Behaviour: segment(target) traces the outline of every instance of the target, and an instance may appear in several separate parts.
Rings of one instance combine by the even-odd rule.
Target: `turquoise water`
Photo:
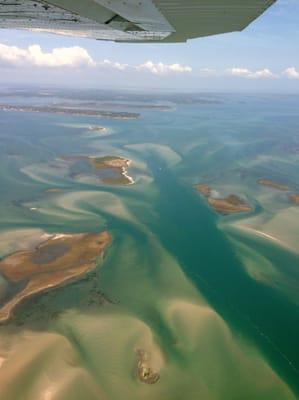
[[[61,115],[0,112],[0,119],[0,182],[1,256],[6,255],[31,242],[44,231],[48,233],[97,231],[108,229],[114,238],[102,264],[84,278],[31,299],[18,308],[10,324],[1,328],[3,339],[0,346],[5,363],[13,362],[13,352],[21,338],[52,335],[65,338],[79,359],[75,362],[86,372],[89,380],[76,395],[90,398],[117,399],[122,394],[124,398],[173,399],[240,399],[272,399],[297,398],[299,391],[299,294],[299,208],[289,203],[287,194],[256,184],[258,178],[272,179],[288,185],[292,193],[299,192],[299,97],[218,95],[216,104],[174,104],[174,109],[166,112],[143,111],[138,120],[109,120]],[[123,156],[133,160],[128,172],[136,184],[128,186],[110,186],[91,176],[72,177],[70,165],[58,158],[72,154],[101,156],[110,155]],[[233,193],[245,196],[254,209],[250,214],[219,217],[193,188],[194,183],[208,183],[219,197]],[[10,376],[27,383],[16,392],[3,388],[6,399],[35,398],[48,389],[54,399],[73,395],[75,384],[59,386],[51,391],[36,371],[34,362],[29,360],[25,367],[32,370],[32,377],[23,377],[17,368]],[[161,376],[157,385],[147,386],[134,379],[135,348],[140,341],[153,355],[154,363]],[[107,126],[107,134],[91,135],[85,125]],[[67,364],[59,366],[65,375],[73,369],[73,362],[61,357]],[[28,389],[29,381],[34,376],[40,383],[38,388]],[[40,365],[55,363],[44,354],[39,357]],[[62,188],[62,193],[44,193],[50,188]],[[3,297],[6,288],[0,285]]]

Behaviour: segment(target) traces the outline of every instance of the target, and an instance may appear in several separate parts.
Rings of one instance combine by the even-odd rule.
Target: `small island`
[[[70,280],[78,277],[95,267],[98,257],[101,256],[111,240],[109,233],[106,231],[99,233],[63,234],[54,235],[37,247],[31,250],[19,251],[5,257],[0,263],[0,272],[10,285],[14,294],[4,301],[0,308],[0,322],[4,322],[10,319],[12,312],[17,305],[27,298],[33,295],[58,286]]]
[[[126,185],[133,184],[134,182],[133,178],[128,175],[128,168],[131,162],[130,160],[122,157],[114,156],[97,157],[87,156],[66,156],[62,158],[67,161],[83,161],[88,163],[92,168],[92,172],[99,176],[102,181],[107,184],[115,184]]]
[[[45,192],[46,193],[60,193],[64,192],[64,190],[60,188],[48,188],[50,189],[46,189]]]
[[[104,133],[108,130],[106,129],[108,128],[100,126],[96,125],[90,125],[88,128],[89,130],[93,132]]]
[[[289,190],[288,186],[285,185],[274,181],[273,180],[265,179],[258,179],[257,182],[260,185],[268,187],[282,191],[287,191]]]
[[[211,196],[212,192],[211,187],[206,184],[198,184],[194,186],[197,191],[203,195],[208,199],[208,204],[217,212],[221,214],[231,214],[248,212],[252,211],[252,207],[241,198],[234,194],[232,194],[224,198],[216,198]]]
[[[205,197],[209,197],[211,193],[212,189],[206,184],[198,184],[194,185],[195,189],[200,193],[204,195]]]
[[[299,205],[299,194],[291,193],[293,194],[289,194],[288,198],[290,202],[294,204]]]
[[[137,351],[137,358],[138,356],[136,372],[137,377],[141,382],[149,384],[155,384],[160,378],[160,376],[158,372],[154,371],[150,365],[150,359],[149,355],[145,350],[139,349]]]
[[[252,211],[252,209],[250,205],[249,205],[242,199],[238,196],[234,194],[232,194],[224,198],[215,198],[209,197],[208,199],[208,203],[218,212],[222,214],[232,214],[237,213],[248,212]]]

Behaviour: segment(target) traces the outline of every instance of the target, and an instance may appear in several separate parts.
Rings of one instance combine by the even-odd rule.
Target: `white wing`
[[[129,42],[182,42],[188,39],[228,32],[242,30],[277,0],[37,0],[1,0],[0,7],[0,28],[30,29],[74,36],[89,37],[102,40],[109,40]]]

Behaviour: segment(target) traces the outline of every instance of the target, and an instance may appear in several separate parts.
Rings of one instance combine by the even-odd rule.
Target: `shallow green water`
[[[299,391],[299,309],[299,218],[298,207],[291,206],[284,193],[258,186],[256,180],[263,177],[284,182],[294,192],[299,191],[299,118],[297,114],[299,97],[221,96],[221,104],[177,106],[174,112],[143,112],[138,121],[116,121],[45,114],[1,113],[0,204],[1,231],[0,250],[2,256],[16,249],[39,229],[49,232],[77,232],[111,230],[113,243],[101,265],[83,279],[31,299],[18,308],[9,326],[2,327],[0,353],[7,362],[19,342],[31,340],[31,335],[64,337],[76,356],[67,356],[61,351],[54,360],[45,354],[39,356],[38,366],[47,374],[45,364],[58,365],[63,384],[52,389],[54,379],[36,371],[36,360],[26,362],[30,377],[13,368],[10,375],[21,382],[19,390],[3,389],[7,399],[45,398],[48,389],[50,399],[73,398],[133,399],[137,398],[154,399],[282,399],[297,398]],[[58,157],[71,154],[124,156],[133,160],[129,172],[136,184],[125,187],[103,185],[97,178],[88,175],[73,180],[70,167]],[[246,196],[254,210],[250,215],[221,217],[214,213],[191,186],[199,182],[209,183],[220,196],[232,193]],[[148,386],[137,381],[134,375],[135,349],[142,346],[156,357],[154,363],[161,376],[157,385]],[[66,385],[68,373],[74,370],[74,365],[87,373],[80,391],[74,391],[75,384]],[[109,135],[89,136],[83,124],[99,124],[109,128]],[[46,188],[63,188],[63,193],[45,194]],[[41,383],[30,389],[31,378]],[[23,229],[20,239],[14,231]],[[2,296],[7,289],[1,284]],[[55,349],[63,345],[55,342]]]

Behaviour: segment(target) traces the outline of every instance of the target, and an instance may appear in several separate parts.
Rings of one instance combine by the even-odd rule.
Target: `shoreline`
[[[133,178],[129,175],[128,174],[128,168],[132,162],[132,160],[128,159],[124,159],[126,160],[127,168],[126,167],[122,167],[122,170],[121,174],[129,181],[128,185],[136,184],[135,183],[135,182]]]

